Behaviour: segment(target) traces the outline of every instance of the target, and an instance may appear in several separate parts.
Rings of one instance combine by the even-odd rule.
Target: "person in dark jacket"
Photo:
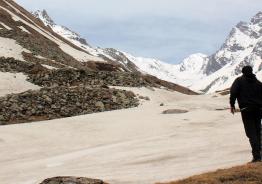
[[[242,70],[243,75],[235,80],[230,90],[230,98],[231,112],[233,115],[236,111],[235,105],[235,101],[237,100],[241,113],[242,119],[244,124],[245,132],[249,140],[252,150],[253,159],[252,162],[257,162],[261,161],[261,118],[262,96],[262,83],[258,80],[254,74],[251,66],[245,66]]]

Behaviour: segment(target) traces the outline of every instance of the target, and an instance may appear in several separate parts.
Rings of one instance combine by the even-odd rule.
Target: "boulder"
[[[41,184],[107,184],[101,180],[95,179],[86,178],[82,177],[53,177],[55,178],[51,178],[47,179],[40,183]]]
[[[99,108],[100,111],[104,111],[105,110],[105,106],[103,102],[99,101],[98,102],[97,101],[95,105],[98,109]]]
[[[150,98],[146,96],[139,96],[139,99],[146,100],[146,101],[150,101]]]
[[[175,109],[168,109],[170,110],[166,110],[161,113],[166,114],[181,114],[189,112],[187,110]]]

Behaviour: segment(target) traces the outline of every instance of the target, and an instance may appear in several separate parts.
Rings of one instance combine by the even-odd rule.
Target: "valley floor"
[[[152,101],[146,101],[137,108],[93,114],[70,118],[25,124],[20,124],[0,127],[0,178],[1,184],[37,184],[45,178],[64,175],[75,176],[81,176],[101,179],[112,184],[146,184],[176,180],[192,175],[245,163],[250,160],[250,149],[243,128],[239,114],[233,116],[226,110],[221,110],[228,106],[228,97],[196,96],[189,96],[160,89],[153,90],[145,88],[126,88],[144,96],[149,96]],[[169,109],[184,109],[190,112],[183,114],[173,114],[165,115],[160,112]],[[164,102],[164,106],[159,105]]]

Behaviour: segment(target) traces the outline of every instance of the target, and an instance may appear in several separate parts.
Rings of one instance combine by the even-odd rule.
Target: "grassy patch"
[[[257,163],[255,164],[249,164],[242,166],[234,167],[229,169],[217,170],[216,172],[212,172],[204,174],[191,177],[190,178],[174,182],[166,183],[164,184],[261,184],[262,182],[262,163]]]

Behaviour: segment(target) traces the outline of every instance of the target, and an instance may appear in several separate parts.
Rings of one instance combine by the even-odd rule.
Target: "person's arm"
[[[236,79],[232,85],[230,89],[230,102],[231,112],[233,115],[236,111],[235,107],[235,103],[239,93],[239,79]]]

